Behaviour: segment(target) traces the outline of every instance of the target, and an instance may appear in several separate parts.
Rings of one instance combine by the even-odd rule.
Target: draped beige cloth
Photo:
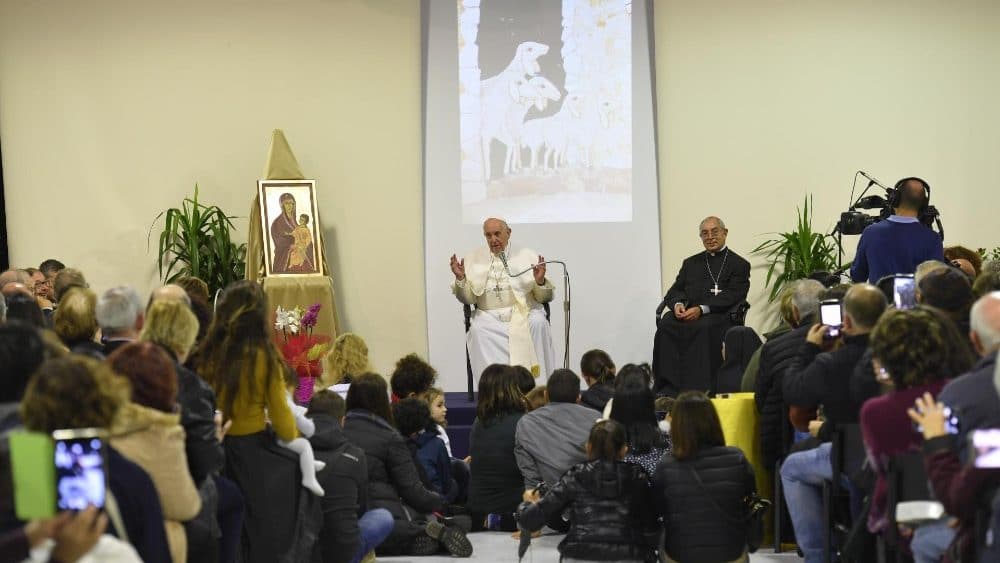
[[[280,305],[286,309],[298,306],[304,309],[315,303],[320,303],[321,307],[314,333],[336,338],[339,333],[339,324],[333,284],[325,256],[321,229],[317,229],[320,239],[316,241],[322,275],[310,276],[299,275],[289,276],[264,276],[264,256],[265,248],[260,213],[259,194],[255,194],[250,211],[245,275],[248,280],[261,282],[272,309]],[[268,180],[300,180],[304,178],[297,161],[282,131],[276,128],[272,135],[272,142],[262,178]]]

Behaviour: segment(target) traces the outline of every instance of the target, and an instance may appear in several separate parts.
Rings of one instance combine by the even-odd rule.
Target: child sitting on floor
[[[318,482],[315,474],[325,468],[325,463],[315,459],[313,450],[308,438],[314,434],[315,428],[313,421],[306,416],[307,408],[295,404],[292,397],[299,382],[297,375],[291,368],[285,368],[286,399],[294,417],[298,431],[303,437],[299,437],[287,442],[280,439],[276,439],[279,445],[298,454],[302,476],[302,485],[318,496],[324,496],[325,492]]]
[[[431,419],[429,407],[425,401],[416,397],[410,397],[401,400],[393,406],[393,415],[397,428],[406,440],[416,463],[426,477],[431,488],[447,499],[453,487],[450,468],[450,458],[443,442],[437,435],[436,426]]]

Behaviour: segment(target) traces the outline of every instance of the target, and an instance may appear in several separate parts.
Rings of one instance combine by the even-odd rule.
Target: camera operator
[[[926,182],[918,178],[907,178],[899,182],[894,213],[884,221],[880,221],[867,227],[862,234],[851,269],[851,277],[854,282],[868,281],[873,284],[886,275],[914,273],[917,265],[926,260],[944,261],[942,238],[919,221],[920,212],[928,205],[928,191]]]
[[[847,291],[842,303],[842,346],[835,346],[840,340],[826,337],[832,327],[819,324],[812,326],[796,357],[784,375],[783,392],[785,403],[791,407],[816,408],[822,404],[825,420],[809,422],[809,432],[822,442],[817,448],[789,454],[781,467],[781,478],[798,545],[804,551],[806,563],[824,561],[822,519],[822,483],[833,478],[830,456],[832,449],[831,440],[836,424],[858,423],[861,405],[852,400],[848,383],[860,358],[868,348],[869,335],[888,304],[885,296],[877,287],[867,284],[856,284]]]

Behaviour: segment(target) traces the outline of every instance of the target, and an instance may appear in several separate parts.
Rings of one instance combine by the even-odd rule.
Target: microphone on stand
[[[870,181],[870,185],[874,184],[880,187],[884,190],[889,191],[890,189],[868,174],[865,172],[860,170],[857,172]]]
[[[503,265],[508,276],[512,276],[510,271],[508,262],[505,251],[501,250],[498,255]]]

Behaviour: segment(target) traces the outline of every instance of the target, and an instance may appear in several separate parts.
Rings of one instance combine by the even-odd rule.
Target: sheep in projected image
[[[583,116],[585,97],[579,93],[567,93],[562,106],[557,113],[549,117],[530,120],[524,123],[521,139],[522,145],[531,151],[529,166],[533,171],[539,167],[538,157],[544,147],[545,151],[542,155],[541,168],[544,170],[555,169],[564,165],[571,131],[577,128],[572,124]]]
[[[524,117],[532,106],[540,111],[544,110],[549,101],[558,101],[561,97],[560,89],[543,77],[537,76],[529,79],[516,78],[511,81],[510,93],[517,95],[517,100],[504,107],[496,108],[483,107],[482,138],[484,157],[484,167],[485,177],[489,179],[490,147],[494,138],[506,145],[504,172],[507,176],[521,167],[520,148]]]
[[[527,77],[534,77],[541,70],[537,60],[548,52],[549,46],[531,41],[519,44],[512,59],[505,69],[496,75],[481,81],[480,99],[483,175],[484,181],[488,182],[491,176],[490,143],[494,137],[504,140],[496,135],[508,127],[505,123],[517,104],[523,104],[522,90],[525,86]]]
[[[565,163],[573,163],[572,157],[584,167],[591,168],[595,165],[594,153],[607,145],[606,131],[611,128],[614,118],[614,104],[608,100],[602,100],[597,103],[584,103],[579,116],[569,122],[568,141],[564,159]]]

